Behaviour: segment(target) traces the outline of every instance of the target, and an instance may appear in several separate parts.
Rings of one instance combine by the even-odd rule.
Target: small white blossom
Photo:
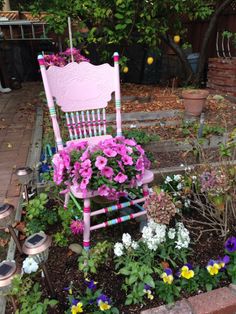
[[[181,181],[182,177],[179,173],[178,175],[174,175],[174,181],[178,181],[177,182]]]
[[[183,186],[182,187],[182,183],[178,183],[177,188],[179,190],[181,190]]]
[[[123,252],[124,248],[124,247],[122,243],[117,242],[114,247],[114,254],[119,257],[123,255],[124,251]]]
[[[142,233],[142,239],[143,241],[147,246],[150,250],[156,251],[159,245],[164,242],[166,241],[166,227],[165,225],[156,223],[152,220],[151,219],[148,223],[148,225],[143,228]]]
[[[136,241],[132,241],[131,247],[135,250],[139,247],[138,243]]]
[[[189,207],[191,203],[192,202],[188,199],[186,199],[184,203],[185,208],[186,207]]]
[[[180,164],[180,167],[184,167],[184,164]]]
[[[197,178],[196,176],[192,176],[192,179],[193,183],[196,182]]]
[[[174,228],[170,228],[168,232],[168,236],[170,240],[171,238],[173,240],[174,239],[176,234],[176,230]]]
[[[168,183],[172,181],[172,178],[169,176],[167,176],[165,180],[165,183]]]
[[[176,245],[176,248],[179,249],[184,248],[188,248],[190,241],[189,232],[182,222],[181,224],[180,222],[176,224],[177,232],[177,241],[175,241]]]
[[[131,246],[132,241],[131,237],[129,233],[124,233],[122,237],[122,241],[125,247],[128,248]]]
[[[31,257],[27,257],[23,262],[23,266],[22,266],[24,273],[31,274],[29,273],[35,272],[37,271],[39,267],[37,262]]]
[[[131,123],[130,128],[136,128],[138,126],[134,124],[132,124]]]

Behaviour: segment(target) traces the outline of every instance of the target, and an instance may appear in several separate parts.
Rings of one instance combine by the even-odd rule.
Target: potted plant
[[[121,137],[116,137],[100,142],[94,146],[89,146],[88,142],[84,141],[75,143],[71,142],[61,151],[54,155],[53,159],[54,175],[54,182],[58,185],[64,185],[66,188],[65,193],[72,184],[86,196],[87,190],[98,190],[98,195],[113,201],[124,195],[127,188],[133,188],[138,186],[143,177],[145,169],[150,168],[150,163],[145,154],[144,150],[134,140]]]
[[[195,116],[199,116],[204,109],[205,108],[206,100],[207,96],[208,98],[209,93],[207,90],[199,89],[185,89],[187,90],[183,90],[182,93],[183,103],[185,108],[185,112],[189,115]]]

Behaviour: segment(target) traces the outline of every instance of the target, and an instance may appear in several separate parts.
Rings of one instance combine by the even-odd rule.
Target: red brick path
[[[141,312],[141,314],[202,314],[236,314],[236,285],[231,285],[228,287],[220,288],[207,293],[203,293],[193,297],[177,302],[172,306],[162,306],[144,311]]]
[[[37,103],[36,99],[39,93],[42,89],[40,83],[25,83],[21,89],[13,91],[7,94],[0,93],[0,205],[4,202],[8,202],[16,206],[19,195],[20,189],[16,175],[14,174],[14,170],[18,167],[25,166],[31,141],[32,131],[34,126],[35,116],[35,110]]]

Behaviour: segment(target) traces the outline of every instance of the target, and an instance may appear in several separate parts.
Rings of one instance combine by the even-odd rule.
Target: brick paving
[[[236,314],[236,285],[231,285],[228,287],[220,288],[209,292],[200,294],[177,302],[171,306],[165,305],[143,311],[142,310],[141,314]]]
[[[37,101],[37,97],[39,93],[43,89],[40,83],[25,83],[21,89],[13,91],[7,94],[0,93],[0,204],[8,202],[16,206],[20,192],[20,187],[16,176],[14,172],[16,168],[26,165],[27,158],[31,140],[32,132],[34,126]]]

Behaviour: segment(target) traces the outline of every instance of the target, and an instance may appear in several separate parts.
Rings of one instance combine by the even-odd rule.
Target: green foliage
[[[174,302],[180,295],[181,287],[180,287],[175,284],[167,284],[161,281],[157,281],[156,284],[156,293],[160,299],[166,303],[170,304]]]
[[[82,255],[80,256],[78,260],[79,264],[79,270],[83,271],[85,276],[85,277],[90,273],[94,274],[97,273],[97,269],[104,264],[105,264],[108,258],[111,251],[112,245],[113,244],[107,241],[102,241],[104,242],[99,242],[88,252],[84,250],[82,251]]]
[[[128,129],[130,130],[125,130],[123,131],[123,135],[127,138],[134,139],[137,143],[141,145],[146,144],[153,141],[157,141],[161,139],[160,138],[157,134],[151,134],[146,132],[139,129]]]
[[[37,196],[34,199],[30,200],[28,204],[26,204],[26,229],[27,235],[30,235],[37,232],[42,231],[46,231],[48,225],[52,225],[58,220],[56,208],[47,208],[48,198],[47,194],[43,193],[42,193]]]
[[[166,34],[173,35],[178,34],[184,37],[186,32],[181,21],[183,15],[192,19],[205,19],[209,17],[213,11],[208,2],[201,0],[186,1],[180,0],[154,1],[112,0],[108,1],[100,0],[92,1],[70,0],[66,1],[60,0],[45,1],[34,0],[31,10],[36,14],[40,11],[47,10],[48,14],[45,19],[51,29],[58,34],[62,34],[67,28],[67,17],[70,16],[77,24],[78,31],[74,35],[78,44],[82,44],[85,51],[87,45],[95,44],[102,58],[107,61],[111,59],[111,51],[115,49],[120,50],[122,57],[125,57],[125,47],[138,43],[146,47],[157,49],[162,37],[166,37]],[[83,29],[83,32],[79,32],[79,29]],[[123,63],[127,62],[124,58]]]
[[[90,280],[86,278],[84,288],[79,291],[75,288],[73,287],[72,282],[70,285],[67,289],[69,293],[68,295],[68,299],[70,304],[70,308],[64,313],[72,314],[70,313],[90,313],[97,314],[104,313],[104,311],[108,314],[119,314],[119,310],[115,307],[113,305],[111,301],[107,296],[103,294],[102,290],[100,289],[97,290],[97,283],[92,280],[90,282]],[[97,301],[100,296],[102,296],[107,299],[107,303],[110,307],[106,309],[102,309]],[[79,306],[81,311],[77,311],[73,312],[72,309],[73,304],[75,307],[75,300],[80,300],[77,302],[81,304]],[[92,286],[89,285],[91,282]],[[83,291],[83,293],[80,292]]]
[[[141,303],[145,294],[144,289],[144,285],[147,284],[154,289],[155,285],[155,284],[153,279],[151,275],[155,272],[154,271],[147,263],[146,265],[139,261],[135,261],[129,260],[129,262],[125,264],[121,269],[120,267],[118,274],[125,276],[125,280],[122,286],[122,289],[124,289],[127,295],[126,301],[125,304],[127,305]]]
[[[202,137],[205,138],[210,135],[223,135],[224,131],[225,133],[225,128],[222,127],[217,125],[204,124],[203,126],[202,133]],[[193,136],[197,137],[199,132],[200,124],[198,123],[184,123],[181,128],[182,134],[185,136]]]
[[[42,314],[47,313],[48,307],[57,305],[58,301],[54,300],[50,300],[46,298],[42,300],[42,294],[39,283],[34,284],[32,280],[28,277],[24,277],[17,275],[12,279],[11,289],[7,295],[16,298],[19,303],[20,307],[16,312],[16,314],[29,314],[33,313],[38,314]]]

